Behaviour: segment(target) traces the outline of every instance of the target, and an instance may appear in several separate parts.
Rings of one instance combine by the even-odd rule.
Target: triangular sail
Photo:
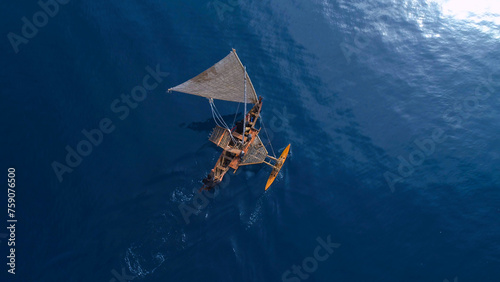
[[[256,137],[253,143],[249,146],[248,150],[245,154],[240,165],[248,165],[261,163],[265,160],[268,153],[259,136],[256,136]]]
[[[179,85],[169,89],[169,91],[175,91],[209,98],[237,102],[245,102],[244,92],[245,84],[244,80],[246,75],[247,85],[247,103],[258,103],[257,95],[249,77],[246,73],[245,69],[237,55],[234,49],[226,57],[205,71],[193,78]]]

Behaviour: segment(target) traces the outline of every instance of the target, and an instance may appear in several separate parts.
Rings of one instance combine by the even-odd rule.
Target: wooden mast
[[[246,125],[246,118],[247,112],[246,114],[247,106],[247,102],[246,85],[246,79],[247,75],[246,71],[246,67],[244,67],[244,113],[243,130],[243,141],[242,139],[243,144],[245,143],[245,139]]]

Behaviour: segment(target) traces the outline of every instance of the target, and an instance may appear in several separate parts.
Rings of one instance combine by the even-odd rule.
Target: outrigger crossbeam
[[[258,136],[260,129],[255,128],[257,120],[260,116],[260,112],[262,108],[262,97],[260,97],[258,103],[254,105],[252,109],[246,114],[244,118],[246,126],[243,134],[243,128],[238,128],[238,125],[231,131],[221,127],[216,127],[212,133],[209,139],[224,150],[221,154],[214,167],[204,181],[204,185],[201,189],[211,189],[222,181],[224,175],[228,172],[229,168],[233,168],[235,172],[240,166],[254,164],[263,163],[273,168],[265,189],[267,189],[275,179],[284,163],[289,151],[290,146],[289,144],[278,159],[267,154],[267,151]],[[265,161],[266,157],[275,162],[275,164]],[[244,122],[240,121],[239,126]]]

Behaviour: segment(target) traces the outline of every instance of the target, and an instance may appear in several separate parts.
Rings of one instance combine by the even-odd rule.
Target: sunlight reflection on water
[[[440,5],[443,16],[452,18],[456,20],[460,20],[475,28],[476,28],[482,32],[491,34],[495,38],[500,39],[500,2],[489,0],[476,0],[472,1],[468,0],[430,0],[429,3],[435,3]]]

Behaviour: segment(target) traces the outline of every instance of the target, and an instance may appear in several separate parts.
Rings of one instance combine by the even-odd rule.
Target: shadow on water
[[[167,166],[169,168],[160,168],[150,179],[143,183],[144,186],[150,186],[164,182],[169,180],[168,184],[181,183],[186,181],[186,179],[192,179],[195,181],[202,180],[196,178],[205,174],[211,167],[206,165],[214,158],[217,153],[214,145],[207,142],[194,152],[189,152],[174,160],[171,164]]]
[[[205,121],[201,122],[193,122],[189,124],[183,123],[178,125],[182,128],[187,128],[197,132],[209,132],[216,126],[215,121],[212,119],[214,118],[210,118]],[[235,119],[234,114],[226,115],[222,116],[222,117],[226,122],[234,120],[238,121],[238,120],[242,119],[242,113],[238,113]],[[233,126],[232,121],[231,124],[228,123],[228,126]]]

